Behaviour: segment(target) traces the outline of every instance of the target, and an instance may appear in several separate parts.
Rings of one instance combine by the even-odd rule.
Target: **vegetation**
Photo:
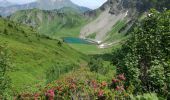
[[[94,55],[99,54],[110,53],[113,51],[111,50],[114,48],[118,48],[121,46],[119,44],[115,44],[113,47],[113,48],[109,48],[105,48],[103,49],[97,48],[99,47],[95,45],[83,44],[69,44],[70,46],[78,51],[83,53],[87,55]]]
[[[11,61],[14,66],[13,71],[7,73],[8,75],[11,79],[11,87],[12,91],[16,94],[25,91],[37,91],[36,84],[43,85],[47,82],[46,77],[46,70],[50,68],[59,62],[71,65],[75,65],[79,66],[80,64],[85,62],[88,58],[86,55],[82,54],[71,48],[66,44],[60,41],[49,38],[51,37],[38,35],[38,33],[30,27],[28,27],[24,25],[12,22],[2,18],[0,18],[0,41],[2,44],[5,43],[8,45],[8,48],[11,54]]]
[[[8,51],[5,46],[0,46],[0,99],[3,99],[5,95],[6,97],[8,93],[8,91],[7,90],[11,88],[10,85],[11,87],[11,82],[9,77],[7,73],[9,72],[9,70],[11,67],[9,59]]]
[[[89,69],[85,68],[81,68],[78,70],[74,71],[58,80],[53,82],[50,84],[49,84],[39,92],[37,93],[30,94],[24,95],[26,94],[21,94],[18,99],[32,98],[37,99],[57,100],[74,99],[82,99],[91,100],[96,99],[100,100],[107,99],[113,100],[111,99],[130,98],[128,92],[127,94],[127,90],[125,90],[123,86],[125,79],[124,77],[116,76],[110,79],[110,76],[109,78],[102,75],[99,76],[104,78],[102,79],[95,79],[97,78],[95,73],[89,71]],[[103,80],[107,79],[110,81],[105,81]],[[116,83],[115,87],[111,85],[115,84]],[[118,81],[115,81],[116,80]]]
[[[117,10],[112,3],[115,3],[111,0],[109,1],[110,5],[106,4],[99,10],[88,12],[83,15],[71,8],[63,8],[59,10],[44,10],[34,9],[19,11],[8,18],[4,18],[0,17],[0,95],[0,99],[5,100],[83,100],[159,100],[170,100],[170,19],[170,10],[162,9],[163,6],[168,8],[168,0],[164,0],[160,1],[156,0],[146,0],[140,1],[129,0],[124,8],[129,10],[136,9],[136,4],[141,3],[137,10],[144,11],[152,7],[157,8],[159,11],[152,9],[147,13],[138,15],[145,15],[137,19],[132,19],[128,22],[129,19],[124,19],[117,22],[102,43],[112,45],[110,48],[99,49],[98,45],[91,44],[78,38],[81,27],[90,20],[89,16],[92,15],[91,19],[96,15],[105,10],[107,6],[112,6],[111,9],[115,13]],[[96,32],[86,37],[93,39],[96,37]],[[73,39],[75,44],[68,44],[65,42],[71,43]],[[123,7],[125,2],[126,1],[121,1]],[[122,8],[118,6],[118,10]],[[65,37],[62,41],[61,37]]]
[[[162,1],[156,0],[142,0],[143,6],[143,8],[146,8],[142,10],[153,8],[160,10],[163,10],[163,7],[168,8],[170,7],[169,1],[167,0],[160,0]]]
[[[92,33],[94,34],[90,34],[90,35],[85,38],[88,38],[95,39],[96,35],[96,33]]]
[[[46,73],[46,77],[47,83],[49,83],[56,80],[62,75],[65,73],[67,73],[71,70],[74,70],[78,68],[78,66],[74,64],[74,65],[67,64],[65,63],[60,63],[62,62],[58,63],[55,65],[49,68]]]
[[[107,74],[108,73],[110,69],[109,70],[110,66],[104,66],[103,62],[105,62],[103,60],[99,58],[97,59],[91,58],[91,59],[88,64],[88,65],[90,69],[90,71],[102,74],[103,75]]]
[[[169,86],[170,83],[169,78],[170,71],[169,62],[170,57],[169,52],[170,52],[169,47],[169,43],[170,37],[169,31],[170,20],[169,22],[170,15],[170,11],[165,11],[161,13],[154,10],[151,10],[149,16],[136,26],[131,34],[131,37],[123,46],[121,50],[116,50],[118,51],[114,53],[114,64],[117,64],[119,67],[118,73],[124,73],[127,78],[127,82],[126,85],[130,85],[130,84],[135,87],[133,93],[139,93],[154,92],[159,93],[159,94],[167,97],[170,91]]]
[[[113,26],[112,30],[108,33],[106,38],[105,38],[104,42],[111,42],[116,41],[120,41],[126,38],[125,34],[121,33],[119,33],[120,29],[121,31],[123,27],[127,24],[126,21],[127,20],[121,20],[119,21]]]

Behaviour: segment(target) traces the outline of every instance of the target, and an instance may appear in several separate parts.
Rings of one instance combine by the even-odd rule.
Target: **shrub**
[[[80,78],[83,76],[74,76],[74,74],[69,76],[62,79],[58,80],[51,83],[47,84],[47,86],[39,92],[33,94],[29,93],[31,94],[24,93],[19,96],[22,97],[23,100],[27,99],[25,98],[33,100],[32,99],[34,95],[35,100],[39,98],[39,99],[46,100],[85,100],[119,100],[121,99],[130,100],[129,95],[124,87],[124,81],[125,83],[124,77],[122,81],[122,73],[120,76],[114,77],[118,80],[115,88],[110,86],[112,84],[116,84],[111,81],[111,80],[108,82],[104,81],[100,82],[99,80],[91,79],[86,79],[88,75],[87,76],[85,75],[86,78]],[[87,71],[86,72],[87,74]]]
[[[90,69],[90,71],[102,74],[104,74],[104,75],[108,73],[110,69],[110,65],[108,66],[104,66],[104,64],[102,63],[104,63],[103,59],[99,58],[95,59],[97,58],[91,58],[91,59],[88,63],[88,65]]]
[[[131,96],[131,100],[160,100],[157,95],[158,94],[152,93],[146,93],[146,94],[134,96]]]
[[[90,69],[90,71],[99,72],[100,68],[101,70],[103,66],[103,60],[101,58],[97,59],[91,58],[91,59],[88,63],[88,65]]]
[[[47,70],[46,75],[47,83],[49,83],[57,79],[63,74],[67,73],[72,70],[78,67],[77,65],[64,63],[58,63],[56,64]]]

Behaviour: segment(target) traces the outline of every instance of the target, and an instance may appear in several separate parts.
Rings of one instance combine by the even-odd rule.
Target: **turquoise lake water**
[[[83,44],[92,44],[86,40],[78,38],[70,37],[66,37],[62,39],[65,41],[63,42],[70,43]]]

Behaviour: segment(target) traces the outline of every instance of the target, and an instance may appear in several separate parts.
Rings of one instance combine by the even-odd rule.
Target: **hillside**
[[[81,62],[85,62],[87,58],[86,56],[78,52],[71,48],[66,44],[61,42],[61,41],[50,39],[49,37],[45,36],[41,36],[33,29],[22,24],[15,23],[6,19],[0,18],[0,44],[3,45],[4,43],[7,44],[7,48],[9,49],[9,53],[11,56],[11,62],[13,66],[12,70],[9,74],[9,75],[12,80],[12,87],[13,91],[17,92],[35,90],[35,87],[37,83],[42,85],[46,83],[47,82],[46,75],[47,70],[48,70],[53,66],[64,66],[66,67],[61,67],[60,72],[64,74],[66,72],[67,72],[73,68],[75,68],[81,64]],[[62,68],[66,68],[67,69],[62,69]]]
[[[80,11],[70,8],[66,8],[66,7],[59,10],[50,10],[52,11],[45,10],[33,9],[29,10],[25,10],[19,11],[14,14],[10,16],[10,20],[25,24],[29,25],[30,26],[35,27],[41,34],[45,34],[51,36],[57,37],[70,36],[78,36],[81,26],[85,24],[88,19],[83,16],[83,15],[78,12]]]

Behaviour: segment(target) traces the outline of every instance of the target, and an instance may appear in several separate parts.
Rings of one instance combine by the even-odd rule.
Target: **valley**
[[[159,1],[155,0],[151,1],[145,0],[141,1],[135,0],[107,0],[99,5],[94,9],[90,9],[90,7],[78,5],[71,0],[36,0],[32,2],[22,4],[12,3],[10,1],[0,0],[0,82],[0,100],[82,100],[168,100],[170,97],[170,49],[170,20],[169,1],[165,0]]]

